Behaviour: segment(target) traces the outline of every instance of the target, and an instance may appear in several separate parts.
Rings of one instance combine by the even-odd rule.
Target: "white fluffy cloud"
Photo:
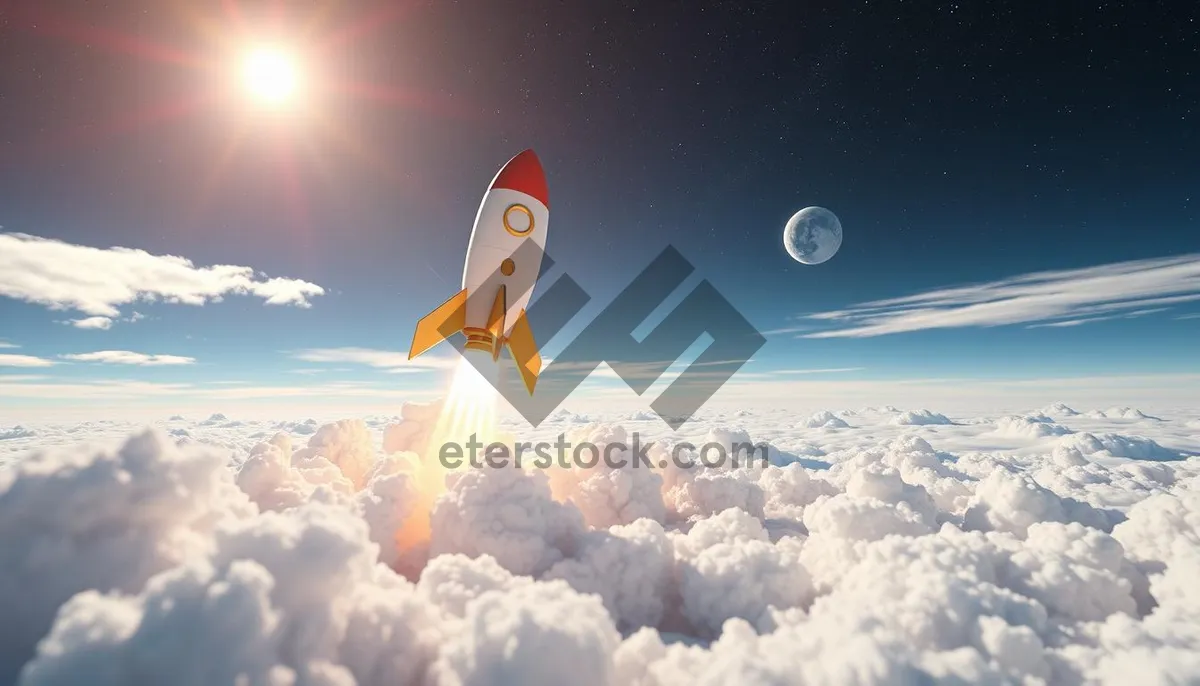
[[[460,553],[470,556],[489,555],[514,574],[541,574],[566,557],[583,528],[582,516],[576,508],[559,503],[552,498],[546,475],[540,472],[528,473],[514,468],[473,470],[451,474],[448,491],[436,502],[431,514],[431,554]]]
[[[68,323],[77,328],[86,329],[106,330],[111,328],[114,319],[103,316],[93,316],[85,318],[69,320]]]
[[[95,317],[114,318],[120,315],[119,307],[139,300],[198,305],[216,301],[228,295],[254,295],[270,305],[310,306],[310,298],[325,293],[320,286],[300,279],[268,278],[249,267],[230,265],[199,267],[183,257],[151,254],[142,250],[118,247],[102,249],[18,233],[0,233],[0,295],[46,306],[55,310],[72,310],[93,316],[78,321],[99,322]]]
[[[996,421],[996,432],[999,434],[1020,437],[1038,438],[1050,436],[1070,434],[1071,430],[1066,427],[1056,423],[1051,418],[1041,415],[1018,415],[1002,417]]]
[[[803,421],[802,425],[806,428],[818,428],[835,429],[848,428],[849,424],[839,417],[834,415],[828,411],[824,410],[816,413]]]
[[[1078,269],[1038,272],[975,285],[940,289],[903,297],[863,303],[844,310],[822,312],[809,315],[810,319],[831,323],[835,328],[803,334],[807,338],[867,337],[929,329],[991,326],[1070,319],[1052,325],[1069,326],[1104,319],[1109,312],[1122,316],[1148,314],[1147,306],[1169,305],[1200,300],[1200,253],[1173,257],[1129,261]]]
[[[892,419],[891,423],[897,425],[912,425],[916,426],[925,425],[943,425],[952,424],[952,421],[944,415],[925,409],[914,411],[908,411],[902,412]]]
[[[49,627],[59,606],[77,592],[91,590],[137,592],[151,576],[212,549],[212,530],[222,518],[246,515],[251,509],[244,495],[234,486],[225,467],[225,457],[217,451],[181,451],[164,435],[148,432],[134,436],[118,449],[77,448],[34,455],[0,471],[0,537],[6,542],[0,549],[0,611],[8,620],[0,624],[0,681],[9,681]]]
[[[423,501],[409,470],[425,448],[439,404],[407,404],[400,419],[377,417],[336,422],[243,420],[218,414],[168,420],[169,434],[109,422],[0,428],[4,444],[61,446],[41,453],[0,453],[0,613],[0,625],[0,682],[33,685],[160,683],[330,684],[425,686],[582,683],[598,686],[702,686],[707,684],[1082,683],[1190,683],[1200,679],[1197,576],[1200,570],[1200,461],[1174,449],[1199,445],[1192,412],[1149,418],[1133,409],[1097,418],[1051,405],[1061,425],[1038,413],[965,419],[953,425],[892,424],[898,409],[816,414],[822,427],[832,417],[853,417],[852,427],[807,429],[807,414],[735,412],[740,429],[713,418],[702,439],[729,442],[774,435],[789,449],[772,449],[768,466],[538,471],[478,469],[451,474],[448,491],[433,504],[430,551],[397,536]],[[572,439],[608,444],[629,437],[619,424],[575,426]],[[797,457],[818,453],[828,469],[807,469]],[[1154,449],[1123,431],[1144,430]],[[1067,426],[1069,434],[1030,427]]]
[[[107,350],[87,353],[60,355],[62,359],[79,362],[94,362],[108,364],[116,364],[148,366],[189,365],[195,363],[195,358],[175,355],[153,354],[148,354],[126,351]]]

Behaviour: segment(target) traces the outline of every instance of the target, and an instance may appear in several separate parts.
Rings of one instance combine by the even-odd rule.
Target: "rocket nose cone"
[[[532,149],[527,149],[514,157],[501,169],[492,183],[490,188],[503,188],[525,193],[535,198],[548,208],[548,189],[543,169],[537,156]]]

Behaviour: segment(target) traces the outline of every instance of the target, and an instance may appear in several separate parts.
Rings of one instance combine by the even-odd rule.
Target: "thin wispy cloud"
[[[14,349],[19,347],[18,345],[2,340],[0,340],[0,349]]]
[[[774,370],[771,374],[786,374],[797,375],[820,374],[847,373],[852,372],[862,371],[866,368],[860,367],[848,367],[844,368],[828,368],[806,369],[788,369]]]
[[[34,356],[17,354],[0,354],[0,367],[21,367],[25,368],[46,367],[54,365],[55,361]]]
[[[1129,261],[1078,269],[1038,272],[981,284],[935,290],[904,297],[862,303],[846,309],[810,314],[807,319],[826,323],[834,328],[803,334],[802,338],[859,338],[934,329],[1030,324],[1066,320],[1058,326],[1074,326],[1110,317],[1127,316],[1135,312],[1159,311],[1171,305],[1200,300],[1200,253],[1180,256]]]
[[[406,373],[449,368],[455,365],[453,360],[429,356],[410,360],[406,352],[354,347],[305,349],[291,352],[293,358],[302,361],[314,363],[345,364],[357,364],[384,370],[390,373]]]
[[[1030,329],[1041,328],[1068,328],[1095,322],[1117,319],[1117,317],[1107,316],[1102,317],[1095,317],[1064,320],[1030,325],[1026,327]]]
[[[668,361],[629,363],[622,365],[623,375],[612,368],[607,361],[556,361],[552,358],[545,358],[543,362],[543,373],[551,370],[556,374],[569,374],[576,372],[593,370],[587,377],[591,379],[613,379],[644,380],[673,379],[685,371],[690,370],[693,378],[700,379],[707,375],[695,370],[718,367],[741,366],[755,360],[717,360],[698,362],[682,358],[672,361]],[[713,371],[711,376],[724,378],[720,371]]]
[[[143,400],[159,398],[198,399],[220,399],[224,400],[298,398],[324,401],[330,398],[371,398],[410,399],[417,396],[411,391],[383,385],[344,383],[299,386],[289,385],[243,385],[239,383],[212,382],[208,384],[168,383],[121,379],[106,379],[71,381],[42,381],[43,377],[0,375],[0,398],[85,401],[108,400]]]
[[[129,351],[109,350],[88,353],[60,355],[62,359],[71,361],[144,366],[157,366],[190,365],[196,362],[196,358],[174,355],[146,354]]]
[[[119,307],[139,300],[194,305],[201,305],[234,295],[248,295],[260,298],[268,305],[310,306],[310,298],[324,294],[323,287],[298,279],[268,277],[248,266],[222,265],[199,267],[183,257],[151,254],[142,250],[119,247],[102,249],[18,233],[0,233],[0,295],[58,310],[76,311],[92,316],[72,322],[86,328],[105,328],[97,318],[115,319],[121,315]],[[130,321],[142,318],[135,314]]]
[[[1072,327],[1094,322],[1136,318],[1151,314],[1167,311],[1170,308],[1153,308],[1129,312],[1121,315],[1098,316],[1056,321],[1046,323],[1034,324],[1025,327],[1030,329],[1037,328],[1061,328]]]
[[[9,398],[69,400],[73,401],[103,399],[144,399],[150,397],[184,394],[195,390],[194,385],[178,383],[164,383],[130,380],[108,379],[68,382],[23,382],[11,377],[0,377],[0,397]]]
[[[760,332],[765,336],[778,335],[793,333],[797,333],[805,331],[811,331],[814,327],[810,325],[805,326],[791,326],[768,330]]]

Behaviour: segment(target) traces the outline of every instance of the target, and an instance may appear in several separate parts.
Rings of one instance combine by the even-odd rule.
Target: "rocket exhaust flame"
[[[431,532],[430,516],[435,502],[446,489],[446,478],[453,470],[447,469],[438,458],[439,447],[447,443],[466,444],[472,437],[485,444],[499,439],[497,425],[497,394],[491,382],[466,358],[459,361],[452,380],[450,390],[431,436],[426,454],[414,468],[413,474],[417,493],[417,500],[412,514],[395,536],[401,550],[410,550],[421,547],[429,541]],[[480,365],[486,369],[499,369],[493,366]],[[482,354],[475,351],[466,354]]]

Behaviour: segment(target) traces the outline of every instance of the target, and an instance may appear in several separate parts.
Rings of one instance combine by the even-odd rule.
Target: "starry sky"
[[[1,406],[87,402],[172,403],[193,392],[221,401],[213,385],[253,387],[236,398],[269,402],[272,387],[297,398],[397,398],[436,386],[436,369],[406,369],[397,358],[407,347],[415,320],[458,290],[462,260],[480,197],[502,163],[524,148],[536,149],[549,179],[551,214],[548,254],[601,305],[616,294],[666,245],[674,246],[769,339],[745,370],[746,379],[786,374],[857,383],[911,379],[1044,379],[1104,375],[1175,375],[1200,372],[1193,346],[1200,326],[1200,139],[1200,9],[1176,3],[708,2],[150,2],[6,1],[0,11],[0,231],[104,249],[117,246],[314,283],[324,291],[299,307],[231,293],[200,305],[143,299],[119,303],[107,329],[70,324],[93,314],[29,292],[53,283],[0,285]],[[293,107],[265,111],[248,105],[230,77],[236,55],[257,44],[283,45],[299,56],[305,87]],[[792,262],[780,242],[787,217],[812,204],[837,213],[846,237],[835,258],[817,267]],[[187,364],[132,364],[79,357],[100,350],[188,358]],[[37,272],[18,255],[4,268]]]

